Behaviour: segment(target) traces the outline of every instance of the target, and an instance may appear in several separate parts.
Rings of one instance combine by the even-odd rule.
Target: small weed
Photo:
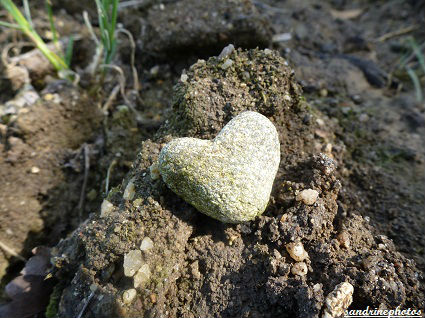
[[[50,62],[58,72],[58,73],[69,74],[69,66],[72,54],[72,40],[71,38],[68,44],[67,51],[65,57],[52,51],[35,30],[32,21],[29,7],[28,0],[23,0],[24,15],[11,0],[0,0],[0,4],[5,8],[17,24],[0,21],[0,26],[17,29],[23,32],[35,45]],[[57,47],[57,51],[61,52],[57,32],[54,23],[53,15],[50,0],[46,0],[46,6],[49,18],[51,30],[53,37],[53,41]]]
[[[417,101],[422,103],[424,100],[423,88],[425,80],[425,58],[424,53],[425,47],[425,43],[418,44],[413,37],[408,37],[407,42],[409,49],[401,59],[397,67],[398,71],[405,71],[409,77],[414,87]]]
[[[98,13],[99,25],[101,33],[101,42],[103,46],[104,50],[104,64],[110,64],[115,54],[117,45],[116,36],[116,26],[117,20],[118,6],[119,0],[95,0],[97,8]]]

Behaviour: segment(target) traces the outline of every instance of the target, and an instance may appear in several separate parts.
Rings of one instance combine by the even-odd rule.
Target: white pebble
[[[350,305],[352,302],[352,296],[354,292],[354,288],[349,282],[344,282],[337,285],[331,293],[326,297],[325,301],[326,307],[324,313],[322,317],[325,318],[329,318],[340,317]]]
[[[39,168],[35,166],[31,168],[31,173],[36,174],[38,174],[40,172],[40,168]]]
[[[309,205],[313,205],[316,201],[318,197],[319,193],[318,191],[311,189],[307,189],[300,191],[296,196],[296,200],[298,201],[302,201],[304,204]]]
[[[296,261],[299,262],[303,261],[309,257],[308,253],[305,250],[302,243],[300,242],[296,242],[292,243],[288,243],[286,246],[286,248],[291,257],[292,258]]]
[[[221,66],[222,69],[225,70],[232,66],[233,64],[233,60],[231,59],[227,59]]]
[[[218,57],[219,59],[223,59],[229,56],[235,49],[233,44],[229,44],[228,46],[224,47],[222,51]]]
[[[188,78],[188,75],[186,74],[182,74],[180,78],[180,81],[184,83],[187,82]]]
[[[325,124],[324,120],[320,118],[318,118],[317,117],[316,122],[319,126],[324,126]]]
[[[102,218],[108,216],[114,209],[114,205],[110,202],[108,200],[104,199],[101,205],[101,210],[100,217]]]
[[[145,237],[142,241],[140,246],[140,250],[143,251],[147,251],[153,248],[154,244],[152,240],[148,237]]]
[[[123,263],[124,271],[124,275],[128,277],[133,277],[137,271],[141,268],[142,264],[142,254],[140,250],[131,250],[131,251],[124,255],[124,265]]]
[[[131,304],[135,297],[136,297],[137,293],[136,289],[132,288],[133,289],[129,289],[125,291],[124,292],[122,296],[123,300],[123,302],[126,304]]]
[[[143,286],[150,278],[151,274],[150,269],[148,264],[143,264],[134,277],[134,288],[137,288]]]
[[[126,200],[132,200],[134,198],[135,192],[135,187],[134,182],[135,178],[132,178],[128,183],[126,187],[124,192],[123,197]]]
[[[291,33],[279,33],[281,34],[277,34],[273,35],[272,40],[272,42],[276,43],[279,42],[284,42],[288,41],[292,39],[292,37]]]
[[[298,262],[294,264],[293,265],[291,269],[292,274],[300,276],[304,276],[307,274],[308,270],[307,265],[303,262]]]

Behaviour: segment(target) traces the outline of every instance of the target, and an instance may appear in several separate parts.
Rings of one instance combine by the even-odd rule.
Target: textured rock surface
[[[165,183],[176,193],[203,213],[226,223],[237,223],[251,220],[262,213],[265,209],[268,203],[274,179],[276,175],[280,160],[280,147],[277,131],[271,121],[259,113],[248,111],[237,116],[228,123],[213,141],[204,140],[193,138],[182,138],[174,139],[163,148],[159,157],[159,169]]]

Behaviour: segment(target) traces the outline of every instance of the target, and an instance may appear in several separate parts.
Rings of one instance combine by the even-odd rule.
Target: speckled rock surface
[[[280,160],[280,146],[277,132],[272,122],[264,116],[256,112],[248,111],[242,113],[231,120],[222,130],[213,141],[190,138],[182,138],[174,139],[163,148],[159,157],[159,169],[162,177],[169,188],[198,209],[202,213],[226,223],[237,223],[252,220],[264,211],[268,203],[274,179],[276,175]]]

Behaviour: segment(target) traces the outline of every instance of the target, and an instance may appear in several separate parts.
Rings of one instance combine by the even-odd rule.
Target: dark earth
[[[378,308],[383,309],[408,308],[424,310],[425,148],[425,107],[400,60],[406,55],[418,74],[423,91],[425,77],[408,43],[413,37],[420,46],[425,42],[425,1],[330,1],[166,0],[147,0],[133,4],[123,0],[118,22],[134,36],[134,42],[120,31],[118,51],[113,63],[123,70],[125,87],[120,91],[118,73],[112,69],[101,79],[88,71],[95,49],[81,15],[85,9],[96,24],[95,4],[70,1],[54,2],[60,35],[79,34],[71,66],[81,75],[79,85],[56,79],[53,69],[37,67],[10,77],[11,58],[2,58],[0,86],[0,317],[323,317],[326,298],[339,283],[348,282],[355,288],[350,309]],[[244,110],[254,110],[268,117],[277,128],[281,146],[281,160],[268,207],[263,215],[250,222],[234,225],[221,223],[202,214],[174,194],[150,169],[164,144],[176,137],[214,138],[227,122]],[[124,255],[138,247],[146,236],[153,240],[153,248],[141,254],[151,273],[149,279],[139,287],[135,298],[127,302],[123,293],[133,287],[133,280],[124,275]],[[285,248],[289,242],[301,241],[309,255],[306,276],[295,275],[290,271],[295,262]],[[32,47],[17,48],[25,40],[18,31],[1,28],[0,48],[10,56],[28,52]],[[33,20],[42,35],[47,26],[43,1],[34,1]],[[294,200],[297,191],[310,188],[319,191],[319,197],[313,206]],[[222,49],[232,42],[237,49],[219,58]],[[100,208],[104,199],[113,204],[110,209]],[[230,67],[223,66],[227,59],[234,61]],[[0,11],[1,20],[7,13]]]

